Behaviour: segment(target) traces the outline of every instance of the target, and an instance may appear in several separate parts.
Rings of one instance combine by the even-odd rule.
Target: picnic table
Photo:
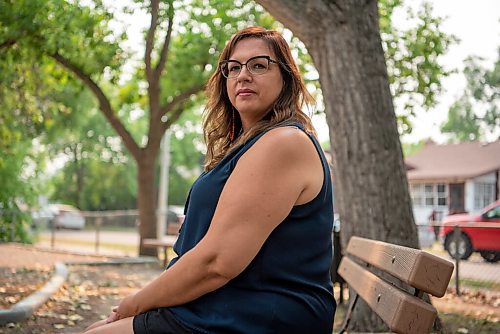
[[[168,262],[168,251],[167,253],[168,248],[173,247],[178,237],[177,235],[166,235],[159,239],[149,238],[143,239],[143,246],[146,247],[154,247],[161,248],[163,252],[163,265],[166,266]]]

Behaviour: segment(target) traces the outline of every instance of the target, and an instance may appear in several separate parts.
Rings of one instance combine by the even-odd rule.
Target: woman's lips
[[[239,96],[249,96],[253,94],[254,94],[256,93],[252,90],[248,89],[241,89],[237,91],[236,95]]]

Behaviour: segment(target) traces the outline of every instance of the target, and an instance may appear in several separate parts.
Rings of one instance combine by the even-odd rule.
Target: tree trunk
[[[157,250],[153,248],[145,248],[142,242],[144,238],[156,238],[156,195],[154,183],[155,175],[155,170],[156,154],[151,154],[151,150],[143,150],[143,158],[137,161],[138,167],[138,195],[139,229],[140,237],[139,254],[142,255],[157,256]]]
[[[413,217],[402,153],[379,30],[377,0],[339,1],[258,0],[264,7],[304,42],[318,70],[325,104],[325,110],[330,131],[336,199],[342,224],[341,235],[343,246],[354,235],[385,241],[410,247],[418,247],[418,239]],[[356,331],[368,331],[381,327],[381,322],[362,301],[356,308],[352,322]]]

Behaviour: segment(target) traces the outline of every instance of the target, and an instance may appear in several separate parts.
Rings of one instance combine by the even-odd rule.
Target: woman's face
[[[227,78],[227,93],[232,104],[240,114],[244,131],[263,118],[267,113],[281,92],[283,85],[283,81],[279,67],[277,63],[270,62],[268,70],[262,74],[256,75],[249,72],[247,66],[242,66],[241,71],[236,78]],[[238,61],[244,65],[250,58],[258,56],[269,56],[272,60],[276,60],[275,55],[266,42],[257,38],[246,38],[237,43],[234,50],[229,59]]]

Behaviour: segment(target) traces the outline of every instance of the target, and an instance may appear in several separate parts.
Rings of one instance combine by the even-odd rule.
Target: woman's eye
[[[229,66],[229,71],[232,72],[236,72],[240,71],[241,66],[237,65],[232,65],[234,66]]]
[[[252,66],[254,69],[264,69],[266,68],[265,64],[257,63]]]

